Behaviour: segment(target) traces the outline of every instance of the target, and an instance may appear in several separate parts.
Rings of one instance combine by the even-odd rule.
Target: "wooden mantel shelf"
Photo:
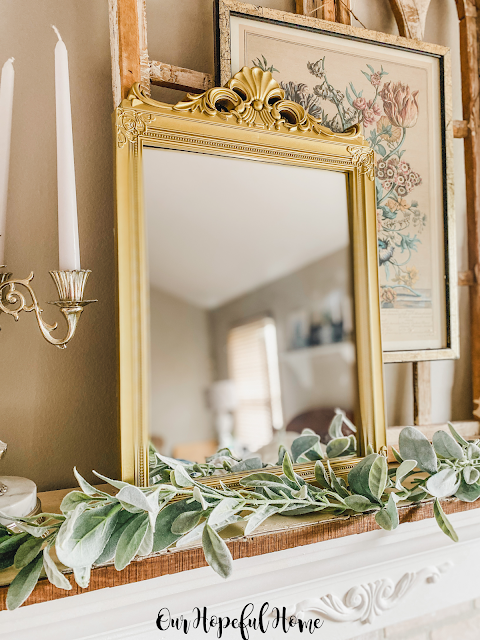
[[[234,559],[251,557],[381,529],[375,521],[374,515],[359,515],[327,519],[317,515],[292,517],[274,516],[264,523],[257,533],[247,536],[243,535],[241,529],[234,529],[234,525],[224,531],[229,538],[228,545]],[[46,579],[41,580],[23,606],[45,602],[106,588],[110,588],[189,570],[207,566],[201,546],[187,549],[171,549],[133,562],[122,571],[118,572],[113,565],[98,567],[92,570],[90,585],[87,589],[81,589],[75,582],[72,574],[65,574],[73,587],[69,592],[56,588]],[[399,510],[400,524],[415,522],[433,517],[433,502],[424,502],[419,504],[402,506]],[[480,501],[472,503],[465,503],[455,499],[449,499],[441,502],[446,515],[480,508]],[[57,503],[69,490],[41,493],[44,509],[49,510],[54,496]],[[8,586],[0,586],[0,611],[5,610]],[[4,578],[3,583],[8,571],[0,572],[0,579]]]

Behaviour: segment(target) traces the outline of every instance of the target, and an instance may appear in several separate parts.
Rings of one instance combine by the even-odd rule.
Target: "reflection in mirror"
[[[149,260],[151,360],[151,440],[161,454],[201,463],[221,447],[229,447],[238,457],[261,456],[264,462],[275,464],[280,443],[288,446],[307,427],[320,435],[323,443],[328,441],[327,429],[338,406],[353,419],[357,393],[346,178],[343,173],[148,147],[143,150],[146,227]]]

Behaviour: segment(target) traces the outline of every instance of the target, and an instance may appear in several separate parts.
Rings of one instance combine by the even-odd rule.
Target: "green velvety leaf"
[[[82,588],[86,588],[89,586],[91,570],[91,566],[85,567],[73,567],[74,576],[76,583]]]
[[[146,495],[140,488],[129,484],[128,486],[124,487],[117,493],[116,498],[121,502],[123,507],[132,513],[140,511],[151,511],[151,506]]]
[[[250,534],[268,518],[279,511],[278,506],[274,505],[265,505],[256,509],[256,511],[249,517],[244,533],[246,535]]]
[[[386,507],[386,511],[392,523],[392,529],[396,529],[399,524],[399,517],[397,507],[397,503],[399,499],[395,493],[390,493],[388,501]]]
[[[308,488],[306,484],[305,483],[298,491],[294,490],[292,491],[292,495],[295,499],[302,500],[306,500],[306,499],[308,495]]]
[[[288,489],[297,490],[298,490],[299,486],[300,485],[296,482],[289,480],[285,475],[281,475],[283,476],[280,476],[283,483],[283,487],[276,486],[271,488],[277,495],[281,495],[278,493],[281,489],[282,491],[287,490],[286,492],[288,495]]]
[[[396,503],[398,500],[397,496],[393,493],[391,493],[388,500],[387,505],[375,514],[375,519],[378,525],[385,530],[389,531],[394,529],[398,527],[399,521],[398,513]]]
[[[426,483],[425,488],[429,494],[438,498],[448,497],[454,494],[459,487],[460,482],[456,469],[446,468],[448,469],[443,469],[437,473],[429,477]]]
[[[245,503],[237,498],[223,498],[211,512],[208,518],[208,523],[210,527],[217,527],[222,525],[224,521],[230,519],[235,513],[235,512]]]
[[[311,435],[308,434],[300,436],[294,440],[291,446],[291,450],[293,461],[297,462],[300,456],[304,454],[318,444],[320,440],[318,435]]]
[[[72,586],[66,577],[61,573],[53,560],[50,555],[50,551],[51,545],[48,545],[43,551],[43,564],[46,575],[50,583],[59,588],[66,590],[71,590]]]
[[[183,466],[179,464],[175,468],[173,473],[177,486],[184,488],[192,487],[194,483],[192,479],[187,472]]]
[[[327,460],[327,465],[329,473],[331,485],[334,491],[343,498],[349,495],[345,482],[341,478],[337,478],[330,464],[330,460]]]
[[[295,482],[297,481],[295,471],[294,473],[292,462],[288,453],[287,451],[284,457],[282,468],[285,475],[291,482]]]
[[[4,554],[2,554],[0,558],[0,570],[3,570],[13,566],[14,564],[15,551]]]
[[[352,434],[348,436],[350,441],[349,447],[345,454],[356,454],[357,452],[357,441],[356,437]]]
[[[426,492],[421,489],[418,489],[408,495],[408,500],[412,502],[417,502],[425,499],[430,496]]]
[[[134,516],[132,520],[127,526],[120,537],[116,550],[114,563],[117,570],[122,570],[130,563],[137,554],[140,547],[141,546],[149,525],[148,516],[143,513]]]
[[[340,437],[332,440],[327,444],[326,451],[328,458],[335,458],[340,456],[348,450],[350,446],[350,437]]]
[[[322,460],[324,459],[324,455],[319,446],[318,450],[317,448],[313,448],[307,452],[306,452],[304,457],[309,461],[313,461]]]
[[[400,464],[404,461],[403,460],[398,451],[392,446],[391,449],[394,456],[397,462]]]
[[[365,496],[371,500],[377,501],[370,490],[368,481],[371,468],[376,459],[381,456],[373,452],[361,460],[348,474],[348,481],[351,491],[356,494]]]
[[[437,522],[443,532],[455,542],[458,542],[458,537],[453,527],[444,513],[439,501],[436,497],[434,504],[434,515]]]
[[[375,515],[375,519],[378,525],[383,529],[389,531],[393,529],[392,523],[390,517],[385,508],[381,508]]]
[[[91,496],[98,495],[99,493],[96,489],[81,476],[75,466],[73,471],[76,479],[83,493]]]
[[[408,459],[417,461],[417,464],[420,469],[434,475],[437,471],[437,459],[435,451],[426,437],[417,429],[413,427],[405,427],[400,433],[399,440],[400,454],[404,460]]]
[[[143,490],[135,486],[128,485],[120,490],[116,497],[121,503],[126,510],[132,513],[147,512],[149,515],[150,523],[153,529],[158,514],[160,510],[160,494],[167,503],[175,494],[175,490],[172,486],[170,491],[166,486],[157,486],[152,490]]]
[[[20,546],[30,537],[28,533],[22,533],[13,535],[0,544],[0,556],[6,555],[11,553],[15,553]]]
[[[191,546],[196,544],[201,540],[206,523],[206,520],[196,527],[191,531],[184,535],[176,544],[176,548]],[[221,525],[215,527],[214,530],[218,532],[221,531],[230,525],[235,523],[242,519],[241,516],[235,515],[231,515],[228,519],[223,521]]]
[[[480,449],[477,445],[473,443],[469,443],[467,449],[466,453],[468,460],[476,460],[476,459],[480,458]]]
[[[193,497],[201,506],[203,510],[206,510],[209,506],[209,505],[205,498],[198,487],[199,486],[195,486],[193,490]]]
[[[124,487],[129,486],[130,486],[129,483],[122,481],[111,479],[95,471],[92,472],[96,475],[96,476],[112,486],[120,490]],[[107,495],[109,494],[105,494],[103,495]]]
[[[335,410],[336,414],[338,414],[342,415],[343,421],[343,422],[353,433],[357,433],[357,429],[354,423],[349,419],[344,410],[337,408]]]
[[[78,506],[69,516],[62,525],[58,533],[56,543],[56,550],[58,558],[65,565],[74,568],[91,566],[101,554],[115,528],[121,507],[119,503],[109,504],[81,512],[84,503]],[[73,515],[79,509],[78,518]]]
[[[468,446],[469,443],[456,431],[451,422],[448,422],[448,426],[451,433],[454,438],[460,445],[464,446]]]
[[[444,458],[461,460],[465,458],[465,456],[462,448],[451,435],[443,431],[437,431],[433,436],[432,443],[437,454]]]
[[[266,472],[260,472],[246,476],[240,480],[240,484],[245,487],[274,487],[284,484],[280,477],[270,473]]]
[[[202,515],[202,511],[189,511],[179,514],[177,518],[174,521],[171,528],[172,533],[178,535],[182,535],[186,533],[195,527],[199,522]]]
[[[465,502],[473,502],[480,498],[480,484],[476,484],[468,485],[462,477],[460,486],[455,494],[457,498]]]
[[[330,424],[328,431],[329,434],[332,439],[339,438],[343,437],[342,427],[343,423],[343,415],[340,413],[335,415]]]
[[[316,462],[314,470],[315,476],[316,481],[322,488],[327,489],[331,488],[327,478],[325,468],[322,462]]]
[[[404,460],[396,470],[396,487],[400,492],[403,488],[402,481],[412,471],[416,468],[417,464],[416,460]]]
[[[151,554],[153,546],[154,538],[154,532],[152,527],[150,521],[149,521],[147,529],[141,544],[138,550],[136,555],[141,556],[146,556]]]
[[[51,528],[51,525],[42,526],[38,526],[33,524],[28,524],[24,522],[19,521],[15,521],[16,528],[30,535],[38,538],[42,538],[45,534],[49,532]]]
[[[278,453],[278,457],[276,465],[279,466],[280,466],[283,464],[283,460],[286,452],[286,448],[282,445],[280,445]]]
[[[232,466],[230,470],[233,473],[262,469],[263,467],[263,463],[260,457],[253,457],[242,461]]]
[[[202,544],[206,559],[208,563],[221,577],[225,579],[229,577],[233,568],[233,562],[231,554],[227,546],[220,536],[207,524],[206,524],[203,531],[202,540]]]
[[[374,504],[367,498],[363,496],[359,495],[351,495],[343,499],[349,508],[357,512],[363,512],[368,511],[374,509],[378,509],[378,505]]]
[[[379,500],[383,494],[388,480],[388,464],[386,458],[383,456],[378,456],[373,462],[370,469],[368,477],[368,483],[369,489],[375,499]]]
[[[28,565],[38,554],[42,548],[45,541],[44,539],[40,538],[31,537],[20,546],[16,552],[14,560],[14,564],[15,568],[20,569]]]
[[[121,511],[117,519],[114,530],[107,542],[100,556],[96,559],[95,564],[101,564],[112,561],[115,557],[115,553],[118,542],[122,534],[125,529],[135,516],[127,511]]]
[[[326,505],[316,505],[312,504],[311,506],[299,507],[294,505],[285,509],[281,510],[281,515],[290,517],[293,516],[308,514],[316,512],[321,511],[327,508]],[[346,507],[342,507],[341,511],[338,512],[341,513],[346,510]]]
[[[28,565],[22,568],[12,582],[8,590],[6,602],[8,610],[13,610],[17,608],[26,600],[33,590],[40,576],[43,565],[43,554],[40,552]]]
[[[477,468],[470,466],[468,466],[463,469],[463,477],[466,483],[469,485],[476,483],[479,479],[480,477],[480,473]]]
[[[153,548],[151,552],[157,552],[166,549],[178,540],[180,536],[178,534],[174,534],[171,530],[173,523],[180,514],[189,511],[203,511],[202,505],[196,501],[189,503],[188,499],[172,503],[163,508],[159,513],[156,520]]]
[[[75,509],[79,503],[84,502],[88,503],[88,502],[92,501],[92,497],[83,492],[79,491],[72,491],[64,497],[60,506],[61,511],[65,514]]]

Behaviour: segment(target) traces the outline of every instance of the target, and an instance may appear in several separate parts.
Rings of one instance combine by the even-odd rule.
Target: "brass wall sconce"
[[[55,338],[50,334],[58,327],[57,323],[50,325],[42,318],[43,309],[39,305],[34,291],[30,283],[34,276],[33,272],[25,279],[12,279],[12,273],[6,272],[0,272],[0,312],[12,316],[18,322],[21,311],[34,312],[42,335],[49,343],[64,349],[75,333],[83,307],[98,300],[84,300],[84,291],[90,270],[75,270],[71,271],[53,271],[49,272],[57,288],[59,299],[49,303],[59,307],[67,322],[68,329],[66,336],[62,339]],[[28,304],[23,290],[16,287],[23,287],[31,298],[32,303]]]

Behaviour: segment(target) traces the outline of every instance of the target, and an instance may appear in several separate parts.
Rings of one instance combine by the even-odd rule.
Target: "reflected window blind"
[[[272,428],[281,428],[283,421],[281,404],[276,331],[274,322],[271,318],[265,317],[237,326],[229,331],[227,344],[228,352],[229,376],[235,383],[238,404],[235,413],[235,438],[252,452],[269,443],[272,437]]]

